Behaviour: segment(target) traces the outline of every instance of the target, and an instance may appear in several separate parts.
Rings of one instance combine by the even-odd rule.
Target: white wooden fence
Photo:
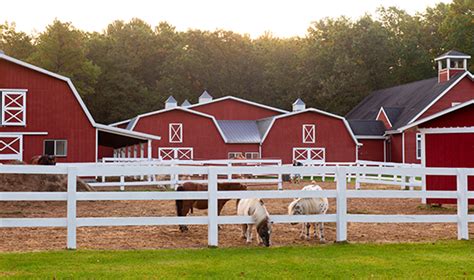
[[[404,168],[370,167],[303,167],[281,166],[239,167],[152,166],[93,166],[89,165],[75,166],[38,166],[0,165],[0,173],[43,174],[66,174],[68,178],[67,192],[0,192],[0,201],[67,201],[67,218],[0,218],[0,228],[11,227],[67,227],[67,248],[76,249],[76,227],[100,226],[179,225],[208,225],[208,245],[218,246],[218,224],[238,224],[251,223],[250,217],[234,216],[217,216],[218,199],[256,198],[273,199],[305,197],[327,197],[336,199],[336,214],[291,216],[285,215],[272,215],[271,220],[276,223],[305,222],[336,222],[336,241],[347,241],[347,223],[458,223],[458,239],[469,239],[468,222],[474,222],[474,215],[468,215],[468,198],[474,198],[474,192],[468,192],[468,176],[474,176],[474,169],[432,168]],[[76,192],[76,177],[101,176],[137,176],[150,174],[208,174],[208,191],[192,192]],[[77,217],[76,210],[77,201],[132,200],[177,200],[195,199],[208,200],[208,216],[178,217]],[[310,176],[314,174],[335,173],[337,179],[336,190],[310,191],[297,190],[243,191],[217,191],[218,175],[241,174],[293,174],[295,173]],[[391,215],[347,214],[347,203],[349,198],[450,198],[457,199],[457,214],[443,215]],[[387,174],[395,176],[448,175],[457,177],[457,191],[395,190],[347,190],[347,175],[356,174]],[[241,182],[241,179],[229,179],[233,182]]]

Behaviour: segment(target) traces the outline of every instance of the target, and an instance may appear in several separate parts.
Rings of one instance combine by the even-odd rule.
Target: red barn
[[[70,79],[8,56],[0,51],[0,90],[1,96],[0,161],[15,160],[29,161],[33,156],[45,154],[56,155],[58,162],[95,162],[101,154],[111,155],[114,148],[136,145],[143,145],[152,140],[159,140],[159,137],[112,127],[96,123],[84,104]]]
[[[199,99],[199,103],[192,105],[186,100],[180,107],[172,96],[166,101],[165,109],[143,114],[129,120],[113,124],[115,126],[125,127],[130,130],[151,134],[159,134],[163,136],[162,140],[153,142],[152,156],[164,159],[218,159],[244,157],[249,159],[264,158],[282,159],[284,163],[290,163],[294,161],[345,162],[356,162],[358,143],[346,120],[342,117],[312,108],[306,109],[304,103],[298,99],[293,105],[293,113],[283,110],[231,96],[214,99],[205,91]]]
[[[415,128],[404,128],[408,125],[458,104],[474,99],[474,81],[471,74],[467,71],[467,66],[470,56],[456,51],[450,51],[435,59],[438,64],[438,77],[414,82],[390,88],[375,91],[367,97],[351,111],[346,116],[357,138],[363,145],[359,151],[359,159],[367,160],[386,161],[405,163],[421,163],[421,133]]]
[[[422,158],[422,165],[428,167],[474,168],[474,100],[466,102],[444,110],[430,116],[422,119],[406,127],[406,129],[416,128],[421,132]],[[456,190],[456,177],[452,176],[427,176],[426,181],[426,186],[427,190]],[[426,203],[456,203],[456,200],[450,199],[428,199]],[[468,177],[468,186],[469,190],[474,190],[474,177]],[[474,205],[474,200],[470,199],[469,202]]]

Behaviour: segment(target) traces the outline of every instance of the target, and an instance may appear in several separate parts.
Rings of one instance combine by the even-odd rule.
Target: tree
[[[10,24],[6,21],[4,24],[0,24],[0,50],[11,56],[21,60],[25,60],[33,53],[34,49],[32,42],[32,38],[23,32],[17,32],[15,23]]]

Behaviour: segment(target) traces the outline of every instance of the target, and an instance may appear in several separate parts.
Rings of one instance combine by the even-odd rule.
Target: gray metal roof
[[[183,107],[188,107],[192,105],[187,99],[180,105]]]
[[[385,133],[386,128],[382,121],[374,120],[349,120],[348,122],[353,132],[356,136],[362,136],[360,135],[369,136],[383,136]]]
[[[458,73],[446,82],[438,83],[438,77],[414,82],[390,88],[374,91],[361,102],[346,115],[347,120],[375,120],[378,113],[381,107],[394,108],[398,108],[399,112],[395,122],[392,122],[392,128],[396,129],[406,125],[429,105],[433,101],[461,77],[465,73]]]
[[[256,121],[250,120],[217,120],[218,125],[227,139],[229,143],[260,143],[261,139],[261,135]]]
[[[451,50],[447,52],[439,56],[439,57],[450,56],[452,57],[457,56],[463,57],[470,56],[466,54],[455,50]]]
[[[398,107],[386,107],[384,106],[383,108],[385,113],[389,120],[392,124],[396,122],[401,113],[403,109],[404,108]]]
[[[128,123],[126,129],[128,130],[132,130],[133,126],[134,126],[137,120],[137,117],[135,117],[131,119]]]
[[[305,105],[305,103],[299,98],[291,105]]]

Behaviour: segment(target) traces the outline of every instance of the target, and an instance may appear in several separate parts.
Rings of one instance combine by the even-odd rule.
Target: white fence
[[[99,226],[179,225],[208,225],[208,245],[218,246],[218,224],[238,224],[251,223],[250,217],[234,216],[217,216],[218,199],[257,198],[274,199],[304,197],[321,197],[336,198],[336,214],[291,216],[285,215],[272,215],[271,220],[276,223],[305,222],[336,222],[336,241],[347,241],[347,223],[458,223],[458,239],[469,239],[468,222],[474,222],[474,215],[468,215],[468,198],[474,198],[474,192],[468,192],[468,176],[474,176],[474,169],[422,168],[351,167],[304,167],[282,166],[238,167],[153,166],[94,166],[86,165],[70,167],[64,166],[17,166],[1,165],[0,173],[43,174],[66,174],[68,178],[67,192],[0,192],[0,201],[67,201],[67,218],[0,218],[0,228],[11,227],[67,227],[67,248],[76,248],[76,227]],[[207,200],[209,205],[208,216],[180,217],[76,217],[76,201],[133,200],[178,200],[196,199]],[[150,174],[207,174],[208,182],[208,191],[192,192],[76,192],[76,177],[101,176],[145,176]],[[247,174],[259,175],[264,174],[292,174],[294,173],[310,176],[316,174],[335,173],[337,178],[336,190],[310,191],[295,190],[245,191],[217,191],[218,175]],[[347,202],[349,198],[427,198],[450,198],[457,199],[457,215],[391,215],[347,214]],[[395,176],[442,175],[457,176],[457,191],[395,190],[347,190],[347,175],[356,173],[363,174],[387,174]],[[231,179],[227,181],[238,182],[245,181],[241,179]]]

